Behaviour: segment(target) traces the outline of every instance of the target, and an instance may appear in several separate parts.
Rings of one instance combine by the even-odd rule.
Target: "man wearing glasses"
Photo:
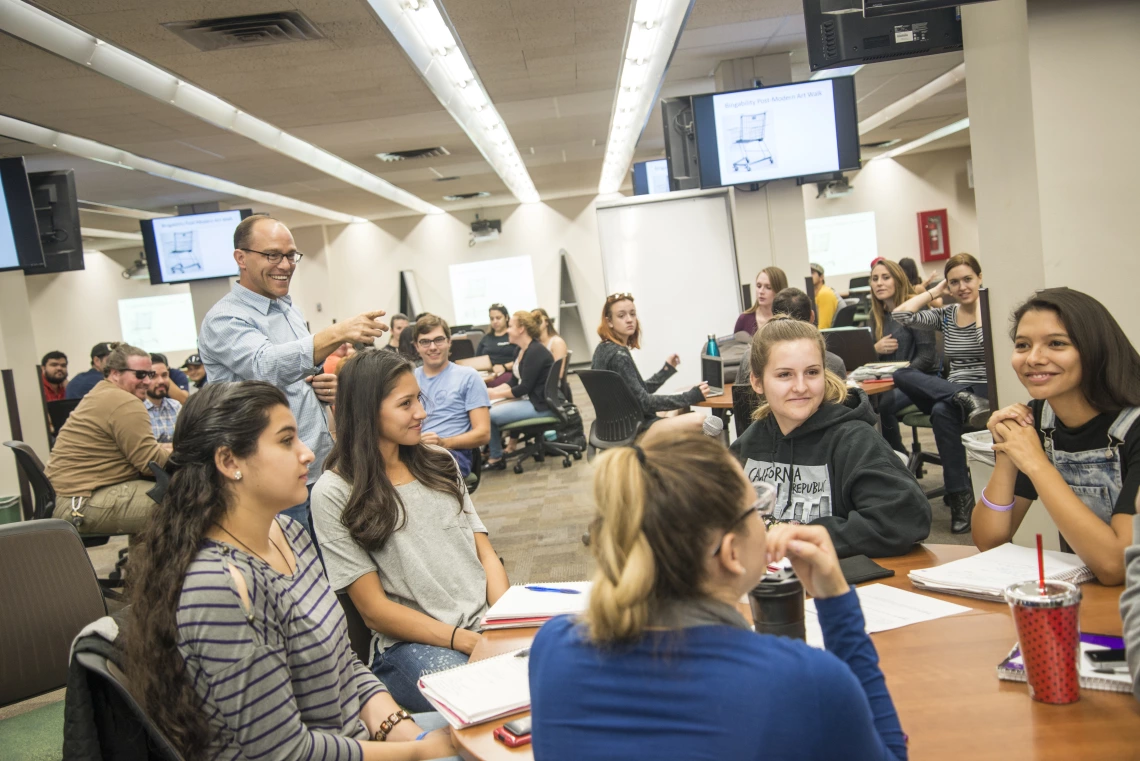
[[[469,474],[472,466],[473,450],[488,444],[490,437],[490,401],[487,389],[476,370],[449,362],[450,330],[446,321],[435,315],[428,314],[421,317],[410,330],[414,331],[415,345],[423,361],[423,366],[415,369],[415,375],[425,402],[427,417],[422,423],[422,442],[447,448],[456,460],[463,478]]]
[[[150,476],[149,462],[164,466],[170,455],[170,444],[159,444],[153,433],[150,418],[143,402],[155,377],[150,354],[141,349],[124,344],[111,344],[112,349],[103,362],[104,379],[85,395],[60,431],[45,472],[57,495],[53,517],[71,521],[82,534],[132,534],[142,530],[149,513],[158,506],[146,493],[155,486],[154,480],[143,480],[142,475]]]
[[[289,228],[271,217],[261,214],[245,218],[234,231],[234,257],[241,271],[236,285],[208,311],[201,326],[199,348],[210,382],[266,381],[283,390],[298,424],[300,438],[316,455],[309,469],[309,488],[317,480],[332,444],[324,404],[335,402],[336,376],[323,373],[322,362],[344,342],[372,344],[388,327],[377,319],[385,314],[383,310],[368,312],[334,324],[314,335],[309,332],[304,316],[291,300],[288,287],[303,255],[298,251]],[[309,506],[307,502],[284,511],[310,529]]]

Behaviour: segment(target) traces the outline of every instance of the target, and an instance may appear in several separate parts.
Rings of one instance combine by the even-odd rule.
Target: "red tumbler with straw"
[[[1051,704],[1069,704],[1079,700],[1079,613],[1081,594],[1079,587],[1064,581],[1045,581],[1041,538],[1038,534],[1039,576],[1037,580],[1018,583],[1007,588],[1004,593],[1014,619],[1031,699]]]

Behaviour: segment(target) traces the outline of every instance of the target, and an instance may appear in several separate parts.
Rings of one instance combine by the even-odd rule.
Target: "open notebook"
[[[560,582],[512,586],[485,614],[480,625],[484,630],[511,628],[536,627],[556,616],[584,612],[589,598],[590,582]],[[573,594],[527,589],[528,586],[549,589],[564,589],[578,593]]]
[[[1037,550],[1007,543],[991,550],[931,568],[911,571],[908,576],[916,588],[928,591],[966,596],[978,599],[1002,601],[1004,589],[1012,584],[1038,579]],[[1079,584],[1093,580],[1093,574],[1075,554],[1052,551],[1044,551],[1045,575],[1047,579]]]
[[[1132,679],[1128,673],[1110,674],[1096,672],[1092,663],[1085,657],[1085,653],[1095,650],[1124,648],[1124,642],[1122,638],[1105,635],[1082,633],[1080,639],[1079,682],[1081,689],[1088,689],[1128,693],[1132,692]],[[1027,681],[1024,664],[1018,645],[1016,645],[997,668],[998,678],[1002,680],[1023,682]]]
[[[423,676],[417,684],[423,695],[451,725],[459,729],[503,717],[528,708],[530,704],[528,673],[529,661],[529,647]]]

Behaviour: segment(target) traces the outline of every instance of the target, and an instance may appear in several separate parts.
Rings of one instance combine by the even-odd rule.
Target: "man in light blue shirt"
[[[427,418],[422,423],[422,443],[441,446],[451,451],[464,478],[471,472],[473,450],[489,443],[490,436],[490,400],[485,383],[474,369],[449,362],[450,330],[448,324],[440,317],[428,314],[420,318],[413,327],[405,328],[413,331],[415,344],[424,364],[415,369],[415,376],[426,401]]]
[[[199,337],[199,351],[211,383],[256,380],[268,382],[283,390],[298,424],[300,438],[316,456],[309,468],[309,489],[322,472],[323,463],[332,445],[324,404],[333,403],[336,392],[336,376],[322,373],[321,363],[343,342],[372,344],[388,327],[378,320],[384,310],[368,312],[332,325],[314,335],[309,333],[305,319],[288,295],[290,282],[303,255],[297,249],[289,228],[271,217],[258,214],[244,219],[234,231],[234,256],[241,274],[229,293],[217,302],[204,317]],[[285,512],[311,529],[308,502]]]

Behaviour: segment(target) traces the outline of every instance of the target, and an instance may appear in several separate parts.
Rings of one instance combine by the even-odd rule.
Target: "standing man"
[[[49,402],[62,400],[66,398],[66,390],[65,386],[68,373],[68,360],[66,355],[59,351],[52,351],[44,355],[41,361],[41,369],[44,401]]]
[[[150,382],[144,403],[150,418],[151,426],[155,438],[160,444],[172,442],[177,416],[182,407],[181,402],[171,398],[169,392],[173,385],[166,355],[152,353],[150,356],[154,377]]]
[[[823,267],[813,262],[810,267],[814,290],[816,311],[818,322],[818,328],[822,330],[830,328],[838,308],[838,297],[834,290],[825,284]]]
[[[450,362],[450,330],[446,321],[435,315],[427,314],[417,320],[414,327],[405,328],[414,331],[415,344],[424,364],[414,370],[422,394],[427,398],[427,416],[422,425],[421,442],[447,448],[456,460],[463,478],[470,473],[472,465],[472,451],[487,444],[490,439],[490,401],[487,387],[475,369]]]
[[[378,320],[384,310],[371,311],[335,324],[314,335],[309,333],[304,317],[289,296],[289,284],[302,257],[288,228],[273,218],[261,213],[245,218],[234,231],[234,257],[241,271],[237,284],[209,310],[202,324],[199,339],[200,356],[211,382],[262,380],[284,390],[298,424],[300,438],[315,454],[313,462],[309,465],[309,489],[320,475],[332,442],[324,404],[335,402],[336,376],[322,373],[321,363],[340,345],[347,341],[371,345],[388,327]],[[312,530],[307,501],[284,512]]]
[[[104,379],[104,365],[106,357],[111,353],[112,344],[107,342],[100,342],[93,347],[90,354],[91,368],[72,379],[67,386],[66,393],[66,399],[81,399],[97,384]]]

